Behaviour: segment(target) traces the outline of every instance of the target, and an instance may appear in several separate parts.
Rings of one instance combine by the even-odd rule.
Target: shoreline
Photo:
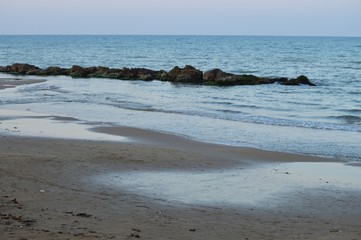
[[[114,125],[106,125],[84,121],[71,117],[41,113],[29,111],[5,109],[0,109],[0,120],[3,120],[0,124],[0,134],[7,134],[10,136],[17,136],[33,138],[45,138],[71,140],[80,140],[103,141],[138,144],[158,147],[175,149],[183,151],[191,151],[197,153],[202,153],[202,148],[207,149],[208,155],[218,156],[222,158],[227,157],[231,159],[237,158],[237,154],[241,154],[252,160],[267,162],[271,161],[280,162],[335,162],[348,163],[358,166],[359,162],[341,160],[332,156],[313,155],[294,152],[278,151],[246,146],[235,146],[197,140],[189,137],[161,131],[144,129],[133,127]]]
[[[26,111],[4,109],[0,109],[1,118],[2,122],[0,126],[2,133],[10,136],[30,138],[68,140],[79,140],[102,141],[118,143],[125,143],[139,145],[153,146],[158,148],[171,149],[199,154],[205,154],[213,157],[226,158],[235,162],[240,154],[250,163],[253,161],[266,163],[269,162],[339,162],[344,163],[346,162],[330,156],[319,156],[296,153],[275,151],[252,147],[240,146],[233,146],[209,142],[205,142],[172,133],[168,133],[125,126],[119,126],[115,125],[107,126],[103,126],[86,122],[73,118]]]
[[[266,163],[269,162],[339,162],[344,163],[342,161],[332,157],[317,156],[295,153],[273,151],[271,150],[266,150],[258,148],[241,146],[232,146],[208,142],[199,141],[194,139],[169,133],[160,132],[156,131],[124,126],[101,126],[99,127],[94,127],[89,129],[89,131],[111,135],[124,137],[132,143],[158,147],[161,148],[165,148],[176,149],[182,151],[193,152],[199,154],[205,154],[213,157],[218,156],[222,158],[226,156],[230,158],[237,159],[237,155],[241,155],[245,158],[251,161],[262,162]]]

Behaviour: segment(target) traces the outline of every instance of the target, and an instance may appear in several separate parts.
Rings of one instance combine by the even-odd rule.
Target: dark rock
[[[47,75],[46,71],[42,69],[33,69],[35,70],[31,70],[26,73],[28,75],[33,75],[42,76]]]
[[[132,68],[131,70],[130,68],[131,77],[132,79],[145,80],[152,80],[156,79],[157,74],[158,76],[158,71],[150,70],[151,69],[139,68]]]
[[[256,76],[252,75],[234,75],[232,78],[232,79],[234,82],[233,86],[234,85],[255,85],[268,83],[269,82],[265,79],[262,79]]]
[[[197,69],[192,66],[187,65],[183,68],[176,66],[171,71],[167,72],[163,70],[156,71],[144,68],[125,68],[120,69],[104,67],[100,66],[96,67],[83,67],[75,65],[69,69],[52,66],[45,69],[41,69],[33,65],[16,63],[9,66],[0,66],[0,72],[45,76],[52,75],[69,75],[74,78],[88,78],[92,77],[117,79],[126,80],[143,80],[147,81],[154,80],[169,81],[173,82],[199,84],[222,86],[249,85],[253,85],[279,83],[283,85],[304,85],[315,86],[315,84],[311,83],[307,77],[302,75],[294,79],[289,80],[283,77],[277,78],[258,77],[253,75],[238,75],[225,72],[220,69],[214,69],[204,72]]]
[[[100,78],[112,78],[109,74],[113,72],[115,72],[115,70],[119,71],[119,69],[116,69],[114,70],[107,67],[99,66],[98,67],[94,67],[88,68],[86,69],[87,75],[87,77]]]
[[[70,76],[74,78],[86,78],[87,76],[87,70],[85,68],[75,65],[74,64],[70,70]]]
[[[184,68],[180,68],[177,66],[175,67],[169,72],[168,73],[170,80],[170,81],[174,82],[189,83],[199,83],[197,84],[203,83],[203,72],[197,69],[192,66],[188,65],[187,64]]]
[[[280,83],[284,83],[288,81],[288,78],[282,77],[280,78],[273,78],[274,81]]]
[[[51,67],[48,67],[45,71],[46,75],[67,75],[68,71],[69,72],[68,70],[63,68],[50,66]]]
[[[232,74],[224,72],[221,70],[217,68],[215,69],[214,69],[204,72],[203,76],[203,80],[206,82],[207,81],[218,81],[222,79],[226,80],[228,78],[234,74]]]
[[[289,81],[281,83],[281,84],[286,85],[302,85],[317,86],[314,83],[310,82],[308,78],[306,76],[302,75],[300,76],[295,79],[290,79]]]
[[[131,69],[125,67],[121,69],[112,69],[112,70],[109,74],[110,77],[113,78],[123,80],[130,80],[134,79],[134,75]]]
[[[277,82],[279,80],[283,81],[284,79],[261,78],[253,75],[239,75],[223,72],[222,70],[218,69],[213,69],[209,71],[208,71],[203,74],[204,83],[208,85],[228,86],[243,85],[250,85],[269,84]]]
[[[157,80],[164,81],[170,81],[170,77],[168,73],[169,72],[163,71],[165,70],[160,70],[157,75],[156,78]]]
[[[25,74],[30,71],[35,70],[39,70],[39,68],[33,65],[28,64],[24,64],[16,63],[12,65],[7,67],[8,72],[21,74]]]
[[[98,69],[97,67],[86,67],[88,68],[84,68],[84,69],[86,73],[86,75],[90,75],[95,73],[99,70]]]
[[[219,78],[215,80],[216,85],[221,86],[226,86],[245,85],[253,85],[270,83],[269,79],[264,78],[260,78],[253,75],[239,75],[229,74],[229,75]]]
[[[5,66],[0,66],[0,72],[7,72],[7,67]]]
[[[98,66],[98,68],[97,66],[95,72],[91,73],[90,72],[87,76],[89,77],[100,78],[110,78],[109,75],[109,74],[111,71],[112,70],[107,67]]]

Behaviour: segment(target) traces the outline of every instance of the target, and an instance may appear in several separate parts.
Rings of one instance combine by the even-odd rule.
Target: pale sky
[[[171,35],[175,34],[186,35],[285,35],[316,36],[361,36],[361,0],[197,0],[76,0],[0,0],[0,34],[162,34]]]

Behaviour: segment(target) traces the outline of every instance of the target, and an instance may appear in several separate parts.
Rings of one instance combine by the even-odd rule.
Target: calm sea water
[[[96,79],[72,79],[68,77],[51,77],[44,83],[3,90],[1,94],[0,107],[4,108],[27,109],[40,112],[71,116],[90,122],[99,122],[138,127],[174,133],[205,141],[241,146],[250,146],[273,150],[340,157],[345,160],[361,160],[361,38],[295,37],[194,36],[0,36],[0,65],[7,65],[17,62],[28,63],[44,67],[52,65],[66,67],[76,64],[84,66],[137,67],[169,70],[175,66],[192,65],[202,70],[208,70],[216,67],[232,73],[244,73],[262,76],[276,76],[295,77],[302,74],[308,76],[318,87],[300,86],[282,86],[277,84],[258,86],[239,86],[226,88],[205,86],[177,85],[156,81],[151,82]]]

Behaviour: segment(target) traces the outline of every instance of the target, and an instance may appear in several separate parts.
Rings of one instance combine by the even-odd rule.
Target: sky
[[[33,0],[32,0],[0,0],[0,34],[105,34],[190,35],[265,35],[298,36],[361,36],[361,0]]]

